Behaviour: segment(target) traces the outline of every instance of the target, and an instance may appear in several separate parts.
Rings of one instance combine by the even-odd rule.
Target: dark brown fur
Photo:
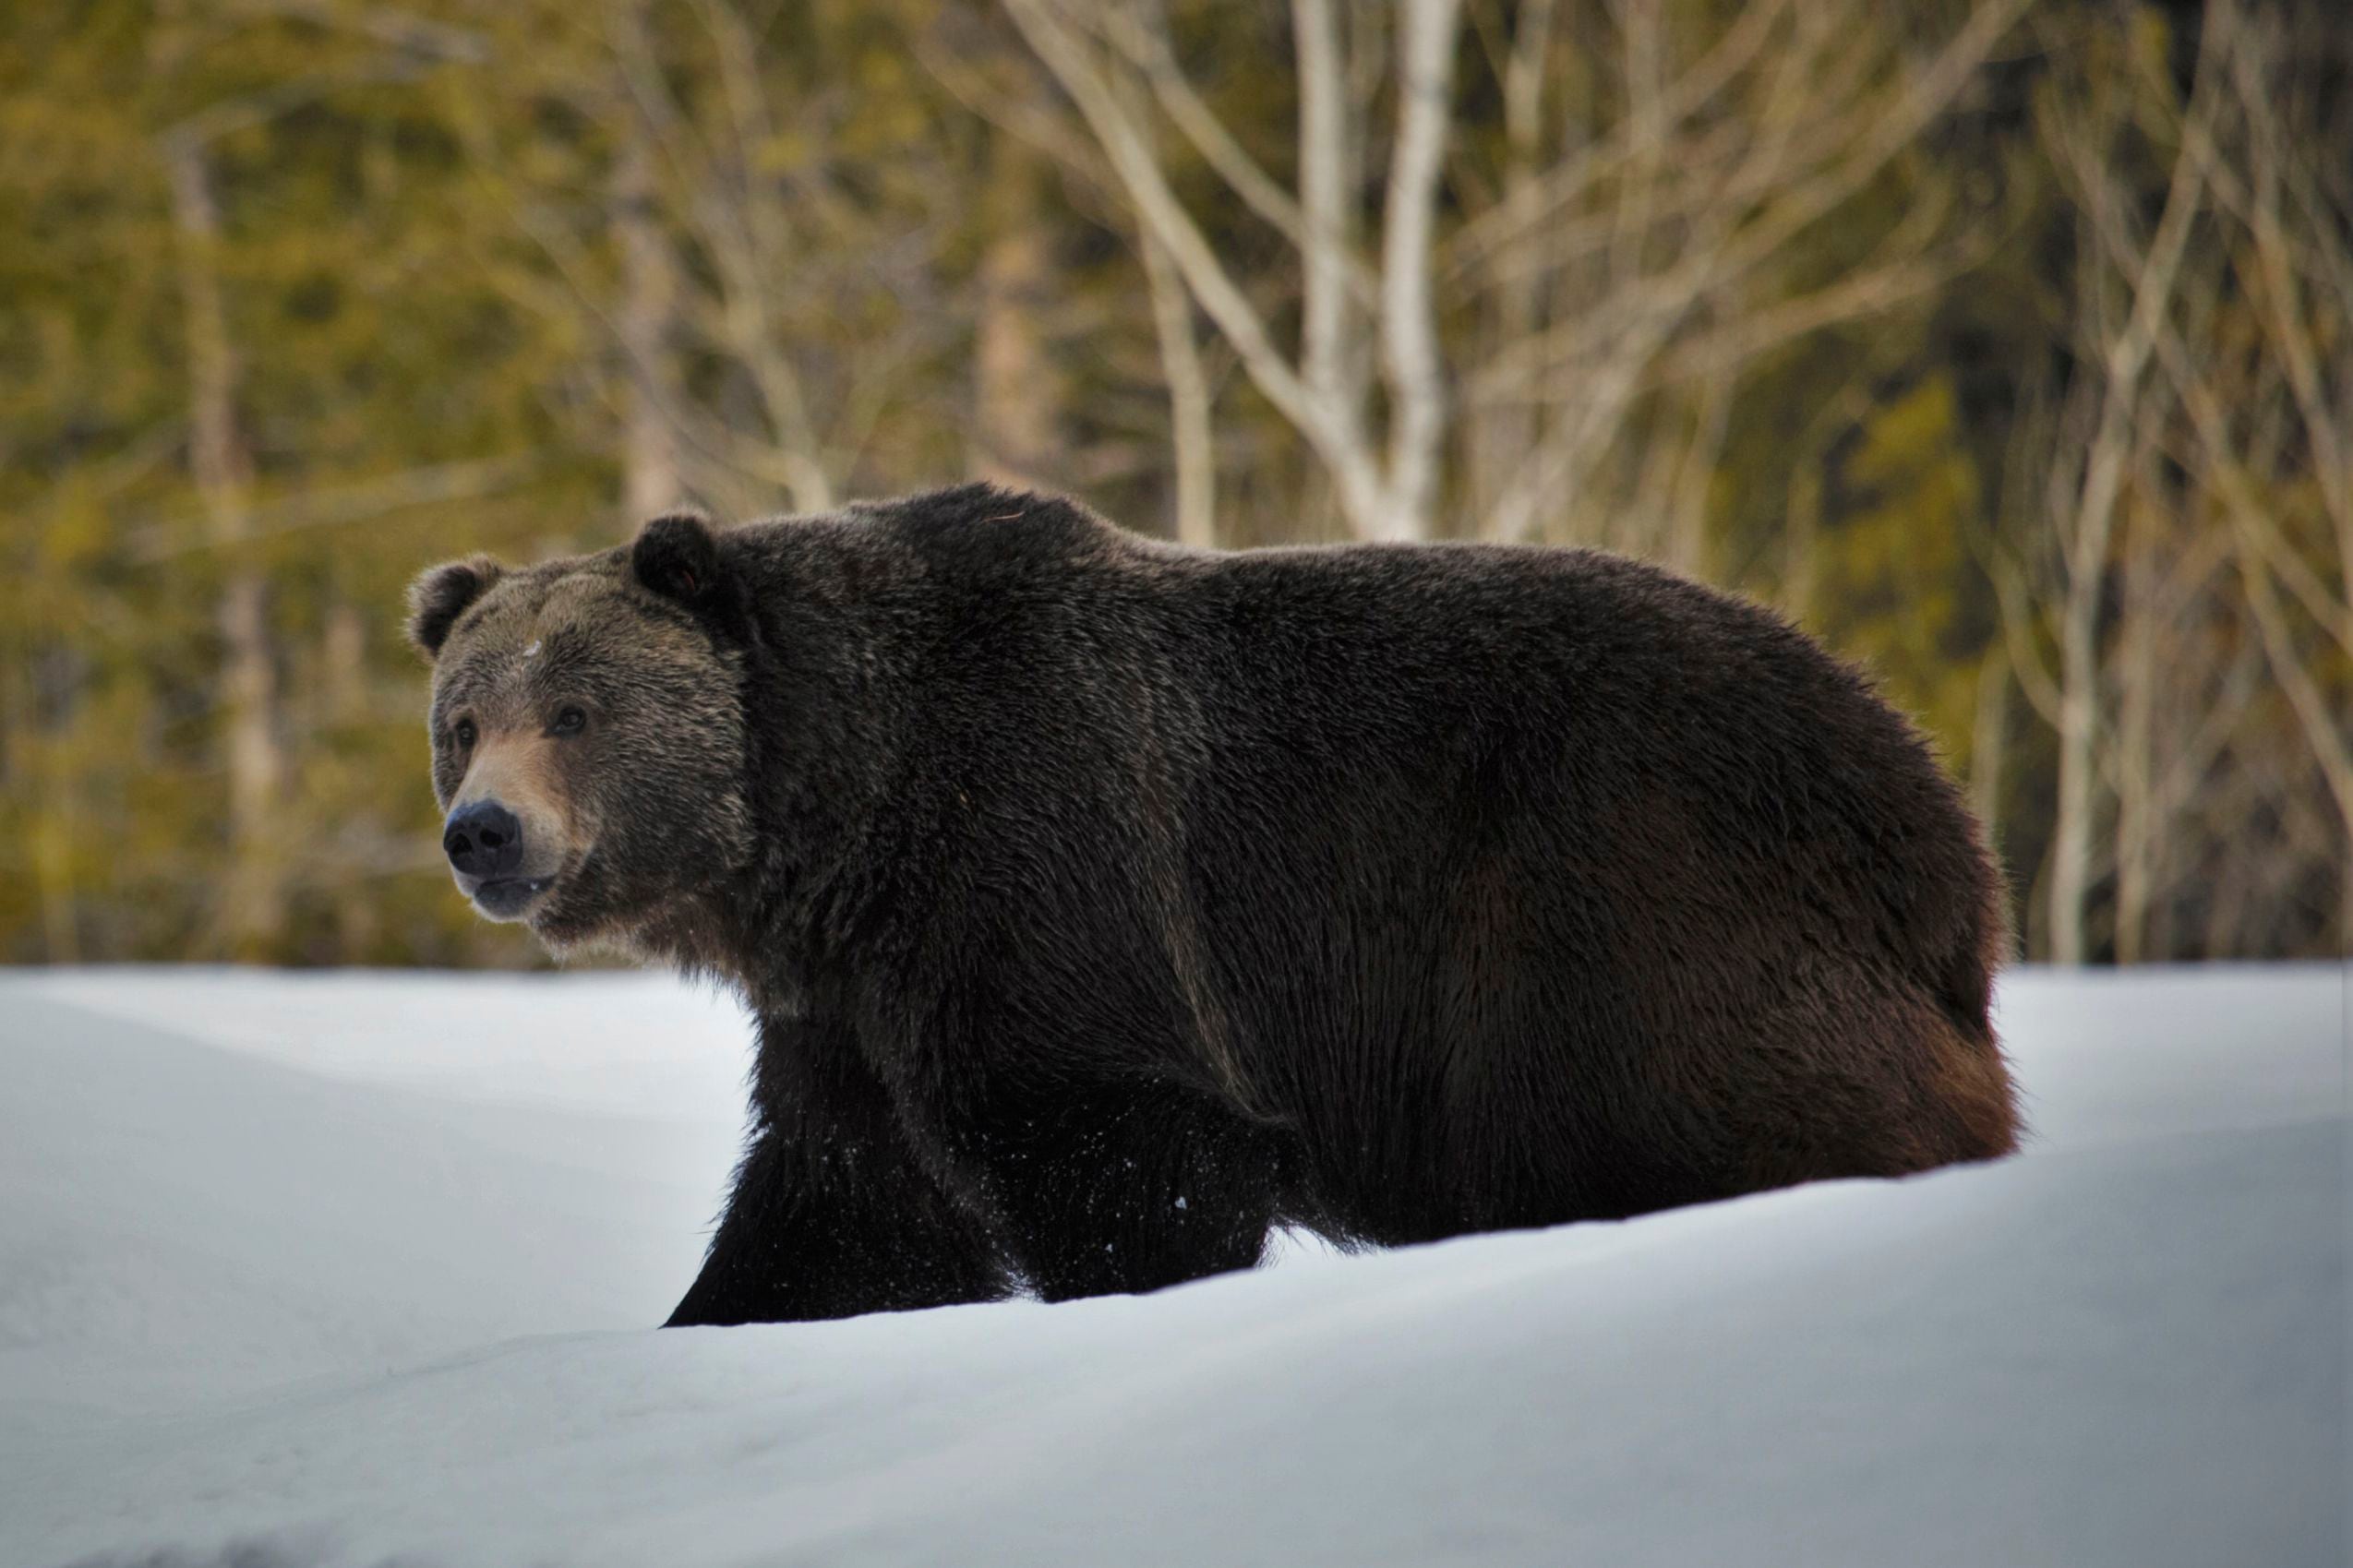
[[[1635,563],[1594,553],[1459,545],[1200,553],[1138,540],[1060,500],[971,487],[714,534],[690,517],[657,520],[631,549],[514,571],[462,562],[419,580],[414,635],[436,656],[436,785],[445,804],[466,799],[471,765],[451,730],[471,714],[489,746],[534,736],[552,888],[526,916],[552,943],[605,940],[734,981],[760,1017],[751,1141],[706,1263],[674,1323],[805,1318],[985,1298],[1025,1286],[1050,1297],[1150,1287],[1255,1262],[1272,1223],[1303,1224],[1349,1245],[1626,1215],[1819,1178],[1897,1175],[2012,1149],[2015,1112],[1987,1009],[2006,940],[2000,886],[1974,824],[1911,726],[1811,640],[1764,611]],[[594,723],[553,739],[551,712],[591,703]]]

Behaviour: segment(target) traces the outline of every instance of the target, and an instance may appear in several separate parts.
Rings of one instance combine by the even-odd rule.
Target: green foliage
[[[1984,503],[1979,474],[1960,437],[1956,402],[1949,378],[1934,375],[1872,408],[1831,461],[1832,515],[1821,551],[1824,564],[1817,590],[1819,629],[1837,648],[1872,667],[1891,697],[1943,741],[1949,760],[1964,766],[1982,662],[1993,633],[1966,541]]]

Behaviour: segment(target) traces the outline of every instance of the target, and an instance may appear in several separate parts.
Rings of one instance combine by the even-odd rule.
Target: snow
[[[1139,1299],[1003,1304],[810,1325],[652,1332],[691,1274],[736,1147],[746,1030],[731,1002],[656,976],[301,976],[190,969],[0,974],[0,1566],[319,1563],[1572,1563],[2341,1564],[2347,1540],[2347,972],[2321,966],[2011,976],[2001,1017],[2038,1135],[2016,1160],[1891,1183],[1831,1183],[1668,1215],[1353,1257],[1302,1250],[1279,1267]]]

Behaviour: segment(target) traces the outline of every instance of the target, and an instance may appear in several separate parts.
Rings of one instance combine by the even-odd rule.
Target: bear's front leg
[[[994,1299],[1008,1293],[1003,1267],[985,1231],[955,1204],[921,1166],[903,1133],[888,1095],[845,1035],[799,1020],[762,1020],[753,1100],[755,1130],[701,1273],[666,1326],[815,1320]]]

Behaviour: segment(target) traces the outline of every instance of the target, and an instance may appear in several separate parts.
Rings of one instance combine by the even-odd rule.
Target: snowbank
[[[0,1564],[1045,1562],[2339,1564],[2347,1540],[2347,976],[2335,969],[2219,969],[2011,980],[2002,1016],[2040,1136],[2018,1160],[1902,1182],[1831,1184],[1620,1224],[1482,1238],[1372,1257],[1297,1256],[1279,1268],[1139,1299],[999,1305],[798,1327],[650,1333],[690,1275],[735,1146],[744,1028],[728,1003],[654,977],[299,976],[204,971],[74,971],[0,976]]]

